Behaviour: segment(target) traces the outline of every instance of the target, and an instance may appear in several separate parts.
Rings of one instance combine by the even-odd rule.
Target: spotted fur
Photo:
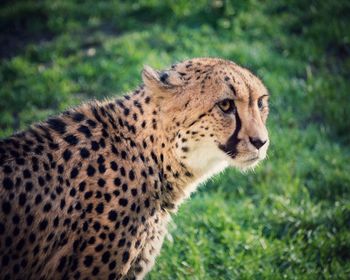
[[[228,166],[244,169],[254,166],[265,157],[268,144],[268,137],[265,122],[268,114],[267,91],[261,82],[247,70],[231,62],[218,59],[201,58],[182,62],[161,73],[146,66],[142,74],[144,84],[130,94],[120,99],[87,103],[63,113],[0,142],[0,279],[142,279],[151,268],[160,250],[170,216],[199,183]],[[225,113],[222,109],[222,100],[229,100],[232,111]]]

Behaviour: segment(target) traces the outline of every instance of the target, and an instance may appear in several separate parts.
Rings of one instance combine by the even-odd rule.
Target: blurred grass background
[[[179,1],[161,0],[117,1],[17,0],[13,1],[2,1],[0,12],[0,137],[5,137],[17,130],[26,128],[30,124],[88,99],[115,96],[132,89],[141,82],[140,73],[144,63],[160,69],[187,58],[206,56],[216,56],[232,60],[249,68],[262,78],[270,92],[271,111],[268,125],[271,136],[269,158],[253,172],[245,174],[230,170],[210,181],[182,206],[170,228],[171,236],[166,240],[157,264],[147,279],[350,279],[350,40],[350,2],[346,0],[331,1],[313,0],[239,0],[231,1],[217,0]]]

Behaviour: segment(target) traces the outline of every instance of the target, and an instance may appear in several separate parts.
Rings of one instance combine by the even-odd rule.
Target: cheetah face
[[[265,159],[269,143],[268,133],[265,125],[268,112],[268,96],[266,92],[254,94],[250,92],[251,96],[248,95],[248,100],[241,98],[226,98],[218,102],[216,109],[217,118],[222,125],[216,141],[220,150],[230,157],[230,164],[243,170],[256,166],[261,160]],[[229,131],[234,132],[229,135]]]
[[[268,114],[268,93],[261,81],[247,70],[229,61],[209,58],[202,58],[183,62],[174,66],[170,70],[161,72],[152,72],[150,68],[144,72],[144,79],[146,86],[152,86],[149,81],[152,76],[159,82],[156,90],[153,82],[153,92],[158,92],[159,101],[163,114],[163,127],[170,135],[174,135],[173,147],[179,160],[200,173],[211,171],[216,172],[228,166],[232,166],[242,170],[252,168],[266,157],[269,141],[268,133],[265,125]]]

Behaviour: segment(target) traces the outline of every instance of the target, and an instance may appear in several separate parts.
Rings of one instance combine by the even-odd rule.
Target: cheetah
[[[178,63],[163,71],[157,71],[148,66],[144,67],[142,74],[143,83],[134,91],[124,97],[102,101],[91,101],[37,124],[0,142],[0,279],[143,279],[152,267],[160,251],[171,215],[199,184],[229,166],[244,170],[254,167],[266,157],[269,142],[268,133],[265,125],[268,114],[268,92],[262,82],[248,70],[230,61],[214,58],[196,58]]]

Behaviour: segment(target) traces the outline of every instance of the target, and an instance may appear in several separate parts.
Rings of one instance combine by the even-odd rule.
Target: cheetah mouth
[[[250,163],[260,160],[260,158],[261,157],[257,156],[249,159],[244,160],[244,163]]]

